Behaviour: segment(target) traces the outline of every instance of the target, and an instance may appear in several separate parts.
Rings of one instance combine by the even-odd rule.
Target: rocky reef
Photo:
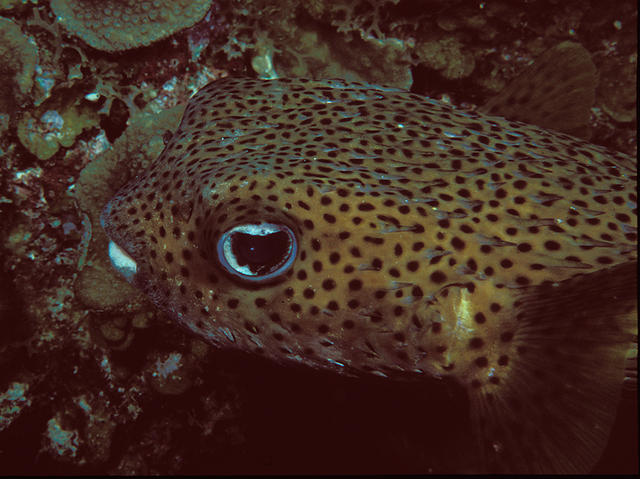
[[[180,1],[53,0],[49,1],[0,0],[0,431],[0,472],[7,474],[132,474],[350,472],[372,473],[469,472],[474,468],[464,394],[451,384],[397,384],[374,380],[353,380],[265,363],[258,359],[215,350],[178,328],[113,271],[106,255],[107,240],[98,222],[99,211],[115,190],[152,161],[163,148],[165,133],[175,128],[189,96],[213,79],[228,76],[343,78],[401,87],[462,106],[480,105],[489,99],[543,51],[569,38],[589,49],[601,76],[591,120],[592,142],[631,154],[636,152],[637,5],[629,0],[618,2],[532,0],[528,2],[439,0],[372,0],[323,2],[316,0],[218,0]],[[637,394],[626,390],[611,443],[596,471],[637,473]]]

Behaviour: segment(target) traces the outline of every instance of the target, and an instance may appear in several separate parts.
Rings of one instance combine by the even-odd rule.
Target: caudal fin
[[[482,388],[470,391],[473,424],[479,437],[487,472],[520,473],[588,473],[599,459],[606,445],[618,405],[622,385],[629,373],[627,359],[637,348],[637,260],[596,272],[578,276],[559,283],[547,284],[525,290],[516,302],[518,325],[513,337],[515,355],[510,358],[509,371],[492,389]]]

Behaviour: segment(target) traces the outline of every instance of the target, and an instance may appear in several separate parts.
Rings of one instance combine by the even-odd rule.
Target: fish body
[[[466,111],[402,90],[340,81],[227,79],[210,83],[191,98],[180,126],[157,161],[107,203],[100,220],[111,239],[131,262],[127,278],[182,325],[213,344],[352,375],[369,374],[392,378],[450,375],[467,388],[487,470],[525,472],[586,472],[598,459],[614,417],[626,356],[636,330],[636,173],[633,159],[569,135],[475,111]]]

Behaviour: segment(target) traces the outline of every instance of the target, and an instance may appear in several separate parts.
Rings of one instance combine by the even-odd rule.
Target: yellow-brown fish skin
[[[487,432],[488,464],[506,461],[503,470],[521,472],[586,471],[597,459],[598,449],[609,430],[586,437],[576,456],[561,460],[556,456],[568,453],[564,435],[542,430],[530,434],[503,431],[499,407],[513,411],[537,393],[536,402],[561,393],[551,387],[574,379],[563,367],[567,360],[580,375],[595,365],[579,355],[580,346],[603,328],[588,318],[573,340],[565,327],[557,349],[546,336],[538,354],[535,342],[563,318],[528,318],[526,312],[539,303],[540,295],[579,297],[581,289],[598,296],[598,276],[623,279],[612,293],[604,284],[600,303],[623,298],[608,316],[617,333],[595,357],[612,362],[603,373],[593,372],[605,393],[598,392],[598,385],[585,390],[576,414],[597,413],[594,428],[607,429],[612,419],[617,390],[634,329],[635,279],[637,208],[635,167],[633,159],[567,135],[475,112],[463,111],[404,91],[341,81],[222,79],[208,85],[191,98],[179,128],[159,158],[142,175],[122,189],[105,207],[101,221],[110,238],[134,259],[138,267],[131,280],[180,323],[216,345],[255,352],[279,361],[293,361],[350,374],[371,373],[383,376],[453,376],[469,389],[473,405],[487,413]],[[223,268],[216,245],[222,234],[237,226],[263,223],[282,225],[293,231],[297,248],[293,266],[270,282],[257,284],[239,280]],[[561,402],[555,417],[572,435],[581,430],[574,417],[564,418]],[[548,436],[551,446],[522,452]],[[559,373],[536,370],[536,362]],[[562,309],[562,301],[549,300],[556,310]],[[508,440],[518,443],[509,453]]]

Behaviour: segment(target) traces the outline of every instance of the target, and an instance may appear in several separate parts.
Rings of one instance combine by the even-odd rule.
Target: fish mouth
[[[118,244],[111,240],[109,241],[108,250],[109,258],[113,266],[128,282],[132,282],[138,270],[138,266],[136,261],[122,248]]]
[[[110,201],[102,211],[100,217],[100,222],[103,229],[106,233],[109,240],[108,249],[108,254],[110,261],[113,266],[129,283],[133,283],[135,277],[138,272],[138,265],[131,255],[112,238],[112,228],[109,227],[109,218],[111,214],[111,208],[112,204]]]

